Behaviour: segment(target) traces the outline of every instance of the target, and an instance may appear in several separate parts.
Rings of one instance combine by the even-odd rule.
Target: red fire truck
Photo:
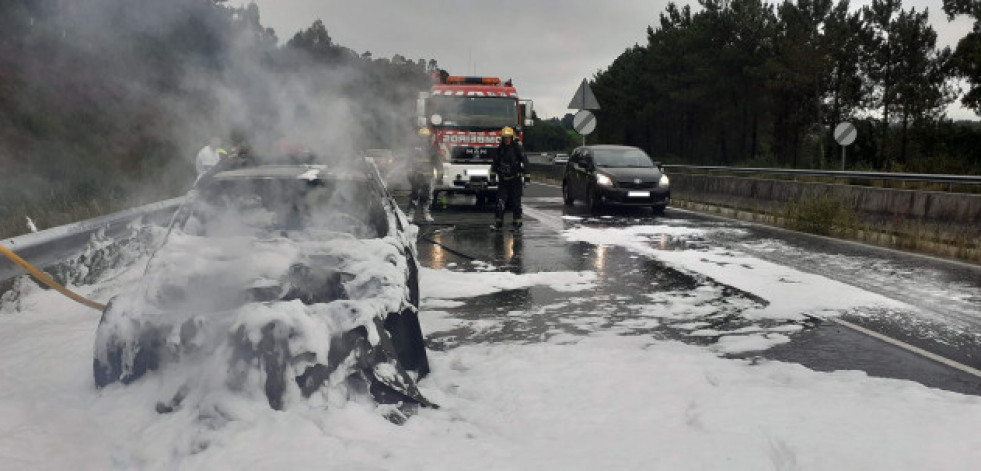
[[[494,200],[497,189],[497,180],[488,172],[500,140],[501,129],[507,126],[514,129],[518,140],[523,143],[524,129],[532,125],[533,104],[531,100],[521,100],[510,80],[503,82],[497,77],[463,77],[437,73],[430,91],[420,93],[417,105],[417,118],[421,127],[428,126],[435,137],[442,163],[442,171],[437,173],[433,201],[438,202],[440,193],[452,194],[459,193],[475,195],[477,206]]]

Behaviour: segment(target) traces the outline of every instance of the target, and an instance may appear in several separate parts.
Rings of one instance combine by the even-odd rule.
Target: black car
[[[571,154],[562,179],[563,198],[566,204],[573,204],[576,199],[582,199],[592,213],[602,206],[607,205],[642,206],[652,207],[656,214],[662,214],[670,201],[670,191],[669,180],[660,164],[655,162],[642,150],[635,147],[611,145],[595,145],[576,148]]]
[[[414,240],[405,233],[406,221],[377,175],[362,159],[352,158],[337,164],[315,165],[224,162],[199,180],[172,221],[164,243],[150,258],[141,288],[114,297],[104,312],[97,330],[94,358],[94,376],[97,387],[134,382],[151,373],[167,375],[167,384],[181,384],[156,407],[163,413],[174,409],[197,389],[221,387],[246,395],[264,394],[273,409],[282,409],[299,400],[340,394],[344,400],[362,395],[392,406],[390,419],[401,422],[415,406],[431,406],[414,383],[430,371],[418,318],[419,286]]]

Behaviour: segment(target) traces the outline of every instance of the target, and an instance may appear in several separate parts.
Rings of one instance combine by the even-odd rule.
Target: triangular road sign
[[[590,110],[599,110],[600,106],[589,86],[586,79],[583,79],[581,86],[578,89],[575,95],[570,102],[568,106],[569,109]]]

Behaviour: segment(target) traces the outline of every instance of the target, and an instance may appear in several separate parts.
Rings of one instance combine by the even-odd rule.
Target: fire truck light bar
[[[450,84],[473,84],[494,85],[498,85],[502,82],[499,78],[493,77],[474,77],[454,76],[450,76],[445,79],[445,83]]]

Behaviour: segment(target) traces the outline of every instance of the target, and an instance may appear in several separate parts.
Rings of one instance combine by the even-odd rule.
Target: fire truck
[[[497,188],[496,177],[490,174],[490,166],[498,148],[502,127],[512,127],[519,142],[523,142],[525,128],[532,126],[533,104],[531,100],[521,100],[511,80],[503,81],[495,77],[473,77],[451,76],[440,70],[434,76],[434,83],[429,92],[420,92],[417,104],[417,118],[419,127],[430,127],[442,162],[442,170],[437,172],[433,195],[434,204],[438,203],[440,194],[474,194],[478,206],[495,199]]]

